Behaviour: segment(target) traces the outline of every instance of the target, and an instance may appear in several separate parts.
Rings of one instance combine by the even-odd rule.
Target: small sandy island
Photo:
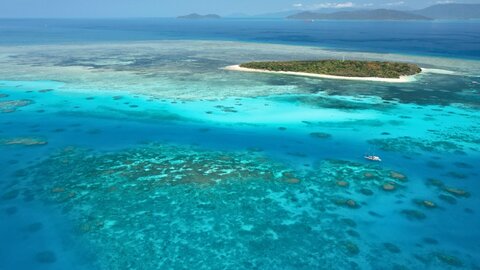
[[[280,71],[274,71],[258,69],[245,68],[238,65],[232,65],[222,68],[225,70],[235,71],[250,72],[264,73],[279,74],[299,76],[318,78],[347,80],[364,81],[384,82],[391,83],[407,83],[411,82],[416,81],[415,75],[405,76],[400,76],[400,78],[391,78],[369,77],[355,77],[339,76],[323,74],[319,74],[302,72]]]

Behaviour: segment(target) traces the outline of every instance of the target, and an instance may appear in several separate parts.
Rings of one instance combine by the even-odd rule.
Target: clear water
[[[99,27],[81,30],[93,37],[75,40],[70,34],[44,45],[19,47],[4,44],[0,49],[0,216],[0,269],[411,269],[476,269],[480,266],[479,199],[480,129],[479,104],[479,62],[462,59],[349,52],[347,57],[412,61],[436,71],[419,75],[414,83],[402,84],[356,82],[230,72],[220,69],[226,65],[256,59],[286,59],[337,56],[344,55],[314,47],[217,41],[165,41],[123,42],[111,38],[109,44],[91,42]],[[383,163],[369,163],[362,158],[366,152],[374,152],[383,158]],[[351,45],[353,50],[369,50]],[[427,52],[411,50],[412,55]],[[64,44],[77,41],[84,45]],[[437,69],[455,72],[446,74]]]

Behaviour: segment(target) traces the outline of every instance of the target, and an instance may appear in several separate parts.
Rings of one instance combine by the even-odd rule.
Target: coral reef
[[[435,203],[429,200],[416,199],[415,198],[414,203],[422,207],[428,208],[431,209],[436,208],[437,206]]]
[[[470,193],[462,189],[453,187],[445,187],[444,190],[445,191],[457,197],[469,197],[470,195]]]
[[[57,259],[55,253],[51,251],[41,251],[43,252],[38,252],[35,256],[36,261],[43,264],[48,264],[55,263]]]
[[[310,136],[314,138],[323,139],[327,139],[332,137],[331,134],[320,132],[313,132],[309,134],[311,135]]]
[[[390,192],[397,190],[399,188],[403,188],[407,181],[407,176],[399,172],[396,172],[385,169],[372,164],[368,164],[339,160],[326,160],[317,165],[315,169],[322,172],[321,177],[324,179],[332,179],[332,186],[343,187],[343,188],[348,187],[363,195],[368,196],[374,195],[374,190],[379,189]],[[347,206],[345,199],[334,198],[334,200],[337,205]],[[355,208],[360,206],[355,204]]]
[[[48,144],[48,141],[42,138],[34,137],[15,137],[17,138],[0,139],[0,146],[3,145],[7,146],[12,145],[32,146],[40,146]]]
[[[288,169],[282,164],[264,157],[260,151],[231,152],[211,151],[185,146],[149,144],[144,146],[110,153],[98,153],[75,147],[67,147],[34,166],[16,174],[23,180],[10,188],[22,190],[23,196],[34,190],[36,197],[56,207],[76,224],[76,233],[100,251],[99,268],[111,269],[120,267],[135,268],[171,268],[180,257],[184,258],[185,251],[192,255],[182,263],[190,268],[197,267],[204,257],[225,257],[217,264],[223,268],[248,262],[248,269],[267,265],[277,268],[303,265],[307,268],[319,268],[325,266],[347,267],[351,262],[340,263],[335,259],[340,251],[351,257],[360,251],[355,244],[347,244],[351,235],[345,229],[355,225],[353,220],[341,222],[337,214],[325,212],[325,206],[332,205],[331,200],[333,186],[318,190],[312,188],[314,174]],[[56,257],[46,253],[39,256],[44,263]],[[359,206],[354,200],[346,199],[345,206],[354,208]],[[290,246],[300,247],[293,253],[282,252]],[[257,249],[266,252],[265,256],[255,256]],[[313,229],[309,224],[315,224],[325,229]],[[126,257],[120,255],[127,251],[132,256]],[[148,259],[153,257],[164,258],[160,261]]]
[[[382,189],[386,191],[394,191],[396,189],[395,184],[396,183],[386,183],[382,185]]]
[[[391,243],[384,243],[383,245],[385,249],[392,253],[399,253],[401,252],[400,248],[395,245]]]
[[[18,197],[18,196],[20,192],[20,191],[15,189],[4,193],[1,197],[2,200],[12,200]]]
[[[336,184],[341,187],[348,187],[349,183],[347,181],[339,180],[341,181],[337,181]]]
[[[373,139],[368,141],[369,143],[374,145],[380,149],[384,151],[404,153],[413,154],[419,154],[423,152],[432,153],[455,153],[463,150],[463,146],[457,143],[445,140],[428,140],[406,136],[402,136],[404,137],[391,138]]]
[[[460,259],[453,255],[448,254],[441,252],[437,252],[433,254],[439,261],[450,266],[458,267],[462,267],[463,266],[463,262]]]
[[[390,173],[390,177],[397,180],[404,181],[408,178],[403,174],[398,172],[392,171]]]
[[[405,209],[401,211],[402,214],[406,216],[409,220],[422,220],[426,218],[426,216],[424,213],[417,210],[411,209]]]
[[[34,101],[25,99],[26,100],[14,100],[0,101],[0,112],[3,113],[10,113],[14,112],[19,108],[27,106],[33,103],[33,102]]]
[[[407,194],[409,182],[407,174],[371,163],[362,163],[343,160],[323,160],[301,170],[296,170],[278,161],[273,160],[257,149],[232,152],[166,144],[145,144],[141,146],[113,152],[101,152],[68,146],[37,164],[14,173],[19,179],[4,192],[2,199],[7,201],[19,198],[26,200],[40,199],[56,208],[73,222],[76,234],[98,250],[98,268],[127,267],[170,268],[188,251],[190,258],[181,262],[194,269],[206,257],[222,257],[217,266],[224,268],[234,265],[244,269],[259,268],[266,265],[278,268],[294,268],[300,264],[306,269],[326,267],[348,269],[364,256],[360,249],[370,244],[362,233],[363,219],[357,220],[357,214],[379,220],[388,216],[371,202],[381,198],[399,199]],[[419,222],[427,217],[423,212],[413,209],[401,209],[393,212]],[[386,242],[381,244],[385,258],[397,256],[403,251],[395,244]],[[446,195],[450,189],[442,181],[431,179],[428,184]],[[438,207],[434,201],[421,198],[413,202],[425,209]],[[42,223],[33,222],[23,228],[28,232],[33,233],[43,229]],[[39,255],[44,263],[56,262],[55,253]],[[291,245],[298,248],[292,253],[282,252]],[[442,256],[436,260],[455,262],[452,258]],[[165,258],[160,261],[148,260],[152,257]],[[432,257],[418,256],[432,262]],[[356,215],[347,218],[346,212]],[[128,251],[128,258],[120,255]],[[457,196],[465,194],[456,190]],[[260,249],[262,256],[255,255]]]
[[[336,205],[345,207],[355,209],[360,207],[360,206],[355,200],[346,198],[337,198],[333,199],[333,201]]]
[[[343,245],[347,254],[350,256],[354,256],[359,254],[360,253],[360,249],[359,248],[355,243],[350,241],[347,241],[343,243]]]

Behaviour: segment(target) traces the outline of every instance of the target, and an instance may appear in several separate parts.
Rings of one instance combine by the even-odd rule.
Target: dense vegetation
[[[405,63],[389,62],[366,61],[344,60],[321,60],[317,61],[286,61],[264,62],[252,62],[241,64],[240,67],[255,69],[273,71],[283,71],[298,72],[331,75],[349,77],[368,77],[391,78],[399,78],[400,76],[413,75],[421,72],[420,67],[414,64]]]

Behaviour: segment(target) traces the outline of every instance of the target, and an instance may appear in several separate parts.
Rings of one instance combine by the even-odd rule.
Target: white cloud
[[[302,3],[298,3],[291,5],[296,8],[300,8],[304,6],[303,5]]]
[[[312,5],[312,9],[332,8],[347,8],[354,7],[355,5],[355,4],[351,2],[347,2],[337,3],[330,2],[326,3],[321,3]]]
[[[396,2],[387,3],[384,5],[391,6],[400,6],[405,4],[405,2],[403,1],[400,1]]]
[[[456,1],[447,0],[443,0],[445,1],[436,1],[436,4],[446,4],[453,3]]]
[[[335,8],[345,8],[352,7],[355,5],[351,2],[347,2],[343,3],[340,3],[335,6]]]

